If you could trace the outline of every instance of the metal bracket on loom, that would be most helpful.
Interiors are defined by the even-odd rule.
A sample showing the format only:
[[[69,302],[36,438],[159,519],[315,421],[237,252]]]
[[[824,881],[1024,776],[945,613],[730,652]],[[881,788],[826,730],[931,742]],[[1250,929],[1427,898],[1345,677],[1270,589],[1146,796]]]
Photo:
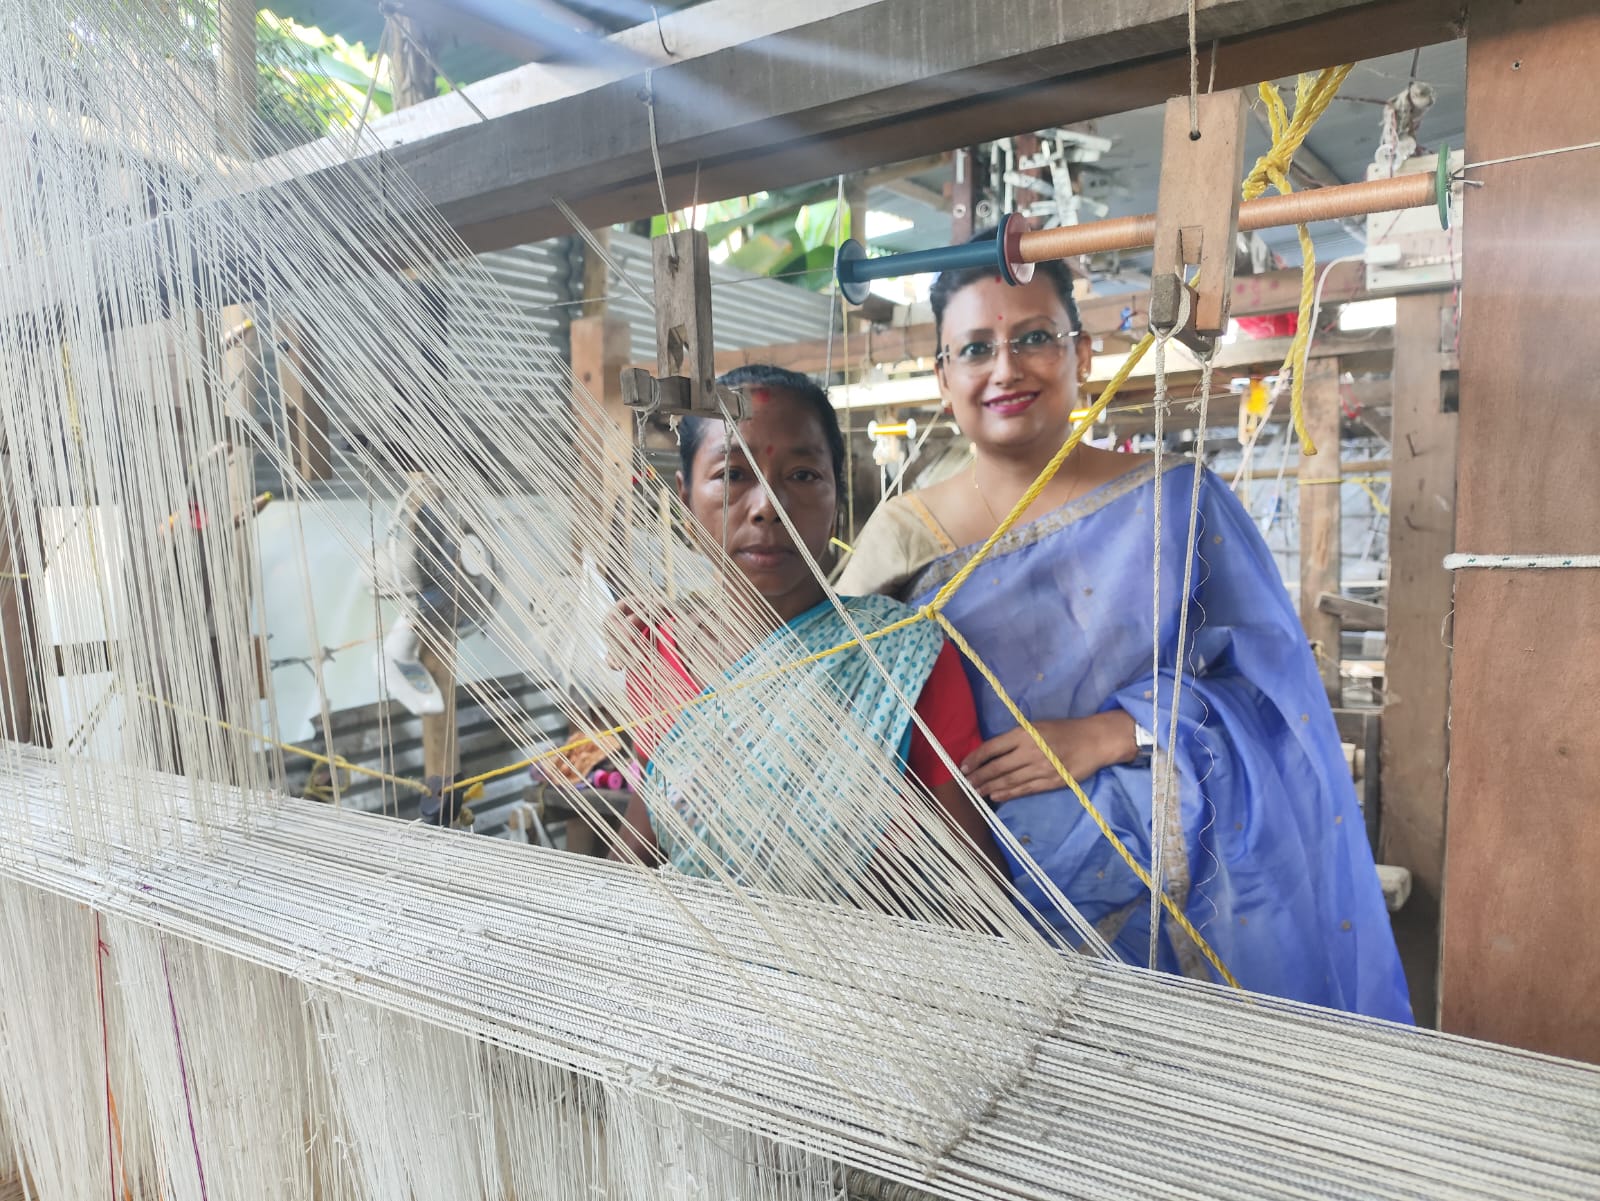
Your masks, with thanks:
[[[625,406],[639,411],[671,417],[694,416],[721,419],[724,410],[737,421],[750,416],[748,401],[742,392],[716,384],[715,377],[708,243],[705,232],[691,229],[654,237],[652,244],[659,373],[655,375],[637,367],[622,370],[620,384]]]
[[[1243,92],[1235,90],[1198,96],[1195,129],[1191,129],[1188,97],[1171,98],[1166,106],[1148,324],[1154,332],[1175,337],[1203,357],[1211,353],[1228,324],[1228,308],[1233,274],[1245,146],[1245,109]]]

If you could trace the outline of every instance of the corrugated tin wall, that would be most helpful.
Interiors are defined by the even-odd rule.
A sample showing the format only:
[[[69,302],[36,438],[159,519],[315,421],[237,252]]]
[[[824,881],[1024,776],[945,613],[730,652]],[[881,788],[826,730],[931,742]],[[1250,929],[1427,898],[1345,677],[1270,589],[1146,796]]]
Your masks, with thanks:
[[[754,276],[734,268],[712,264],[714,344],[721,350],[777,344],[826,337],[834,300],[783,281]],[[643,364],[656,359],[654,313],[621,281],[612,277],[607,290],[608,312],[630,322],[634,357]],[[609,257],[647,295],[652,294],[652,261],[648,239],[614,230],[610,237]]]

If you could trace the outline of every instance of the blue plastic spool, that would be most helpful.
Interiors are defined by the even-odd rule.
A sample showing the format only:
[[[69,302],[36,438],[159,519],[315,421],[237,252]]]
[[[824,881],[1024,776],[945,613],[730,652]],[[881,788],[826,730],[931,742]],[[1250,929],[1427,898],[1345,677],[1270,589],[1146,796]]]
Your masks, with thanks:
[[[870,259],[863,245],[852,238],[842,244],[836,253],[835,272],[840,291],[851,304],[860,305],[867,299],[872,280],[971,267],[991,267],[1007,283],[1015,286],[1027,283],[1033,277],[1034,265],[1020,260],[1020,237],[1028,228],[1027,220],[1013,213],[1001,217],[994,239]]]

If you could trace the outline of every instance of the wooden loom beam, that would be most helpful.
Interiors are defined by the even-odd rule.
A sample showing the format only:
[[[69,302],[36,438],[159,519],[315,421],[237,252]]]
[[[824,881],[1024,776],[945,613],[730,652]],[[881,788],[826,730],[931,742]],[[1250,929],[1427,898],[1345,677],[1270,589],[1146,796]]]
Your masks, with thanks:
[[[1340,640],[1342,627],[1340,617],[1324,610],[1319,603],[1323,593],[1339,594],[1342,552],[1340,487],[1301,487],[1297,489],[1299,516],[1300,558],[1300,618],[1316,654],[1319,671],[1332,708],[1341,707]],[[1338,359],[1315,359],[1307,365],[1303,406],[1308,433],[1319,454],[1299,457],[1300,478],[1319,476],[1334,478],[1340,476],[1340,367]]]
[[[931,360],[937,350],[933,323],[921,322],[911,325],[871,327],[862,334],[851,333],[851,348],[861,353],[848,364],[842,363],[839,339],[833,339],[831,361],[835,368],[866,366],[890,367],[920,358]],[[1301,275],[1298,268],[1233,278],[1229,311],[1233,317],[1253,316],[1292,311],[1298,303]],[[829,360],[828,339],[810,339],[797,342],[718,351],[715,364],[719,374],[746,363],[765,362],[803,372],[821,373]],[[1134,329],[1142,330],[1148,313],[1148,295],[1141,293],[1083,298],[1078,305],[1085,329],[1094,337],[1105,337],[1121,328],[1124,309],[1131,310],[1130,321]],[[1323,306],[1394,295],[1384,290],[1367,290],[1363,263],[1338,264],[1328,271],[1323,287]]]
[[[1446,408],[1443,374],[1455,361],[1446,344],[1454,302],[1447,292],[1398,298],[1393,375],[1388,607],[1386,628],[1384,708],[1380,748],[1383,807],[1379,843],[1382,861],[1409,869],[1413,883],[1411,899],[1395,919],[1395,930],[1411,990],[1414,1015],[1419,1023],[1436,1027],[1440,911],[1444,890],[1445,821],[1449,746],[1450,649],[1447,629],[1452,601],[1452,580],[1440,564],[1455,548],[1457,413]]]
[[[808,48],[805,56],[770,54],[761,40],[676,56],[654,70],[659,148],[669,205],[676,207],[774,188],[1155,104],[1187,89],[1186,7],[1182,0],[1137,0],[1115,5],[1062,5],[1054,0],[995,0],[975,25],[969,0],[875,0],[871,3],[832,3],[786,30],[785,37]],[[642,69],[625,76],[601,70],[593,80],[541,81],[519,72],[474,94],[494,117],[481,123],[453,97],[412,121],[391,154],[474,251],[490,250],[569,232],[552,201],[561,196],[592,226],[648,216],[661,206],[641,100]],[[1460,0],[1213,0],[1198,12],[1201,41],[1219,40],[1215,85],[1220,89],[1459,37]],[[885,29],[897,53],[863,56],[861,48],[885,41]],[[1000,88],[997,80],[1027,81]]]
[[[1600,887],[1600,740],[1595,733],[1595,702],[1600,690],[1600,570],[1459,571],[1454,578],[1453,661],[1441,999],[1445,1030],[1600,1063],[1600,941],[1593,937]],[[1600,553],[1600,479],[1592,462],[1600,437],[1591,328],[1597,262],[1590,234],[1600,181],[1600,153],[1589,151],[1510,163],[1474,172],[1486,186],[1469,190],[1464,228],[1457,533],[1457,551],[1481,553]],[[1474,0],[1467,66],[1467,161],[1474,162],[1589,141],[1595,137],[1592,67],[1600,53],[1600,0]]]

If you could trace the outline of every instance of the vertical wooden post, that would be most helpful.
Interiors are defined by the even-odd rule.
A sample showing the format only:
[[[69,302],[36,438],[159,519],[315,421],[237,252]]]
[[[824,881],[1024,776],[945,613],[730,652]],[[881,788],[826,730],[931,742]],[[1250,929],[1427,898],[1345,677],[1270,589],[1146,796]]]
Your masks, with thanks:
[[[1462,570],[1455,575],[1441,1022],[1446,1030],[1558,1055],[1600,1062],[1600,941],[1593,936],[1600,892],[1600,742],[1594,731],[1600,680],[1600,570]],[[1600,554],[1600,478],[1592,462],[1600,437],[1589,305],[1600,260],[1590,233],[1600,181],[1600,153],[1578,151],[1475,170],[1485,186],[1468,190],[1464,212],[1457,547],[1471,553]],[[1592,65],[1600,54],[1600,0],[1473,0],[1467,69],[1467,162],[1590,141],[1594,135]]]
[[[1310,481],[1336,480],[1341,476],[1339,366],[1335,358],[1321,358],[1308,363],[1303,399],[1306,428],[1318,452],[1315,456],[1300,455],[1298,497],[1300,536],[1300,617],[1315,651],[1323,681],[1332,705],[1341,705],[1340,654],[1341,619],[1320,609],[1319,602],[1322,593],[1339,594],[1342,546],[1340,484]]]
[[[1381,733],[1382,806],[1379,859],[1412,872],[1412,893],[1394,923],[1411,991],[1414,1016],[1421,1025],[1436,1026],[1440,907],[1443,894],[1449,717],[1450,657],[1445,627],[1450,614],[1452,583],[1440,564],[1454,548],[1457,414],[1445,411],[1442,373],[1453,360],[1453,339],[1447,348],[1443,323],[1455,304],[1446,292],[1404,296],[1398,299],[1393,369],[1391,501],[1384,693]]]
[[[418,661],[440,687],[444,706],[442,713],[423,716],[421,720],[425,784],[439,796],[454,783],[459,757],[454,669],[455,651],[455,632],[453,626],[448,629],[433,630],[423,634]]]
[[[442,792],[454,782],[459,758],[456,715],[455,644],[455,614],[446,614],[435,628],[416,630],[422,638],[418,661],[436,683],[444,703],[443,713],[421,717],[425,782],[447,812],[449,799]],[[387,40],[394,105],[396,109],[412,106],[438,94],[435,73],[423,49],[427,44],[427,34],[414,18],[393,11],[387,15]],[[426,504],[432,497],[429,476],[416,473],[411,479]],[[420,532],[413,513],[413,537]],[[426,403],[437,403],[441,398],[429,397]]]
[[[599,467],[599,487],[595,499],[605,527],[591,532],[602,540],[614,530],[618,522],[626,522],[622,504],[631,489],[634,415],[623,403],[620,382],[621,371],[631,364],[631,327],[621,318],[601,315],[576,319],[570,325],[571,364],[576,385],[574,397],[575,412],[583,413],[587,403],[579,404],[584,393],[602,406],[603,424],[598,432],[602,458]],[[574,531],[575,548],[581,553],[584,531]]]
[[[844,192],[849,219],[849,236],[863,245],[867,246],[867,234],[866,230],[868,209],[867,190],[859,181],[847,180]]]
[[[434,69],[428,60],[432,52],[428,33],[415,18],[399,12],[390,12],[387,18],[390,24],[388,49],[394,108],[404,108],[435,97],[438,85]]]
[[[34,688],[46,679],[39,669],[39,651],[21,517],[8,495],[0,503],[0,737],[9,741],[48,744],[46,698],[35,697]],[[0,485],[8,494],[12,467],[9,452],[0,457]]]
[[[285,320],[278,323],[278,378],[292,466],[306,480],[330,479],[334,475],[326,410],[323,406],[313,350],[305,330],[297,321]]]
[[[257,91],[257,43],[256,39],[257,3],[253,0],[222,0],[219,9],[219,54],[217,88],[218,134],[225,148],[238,157],[249,158],[254,156],[253,129]]]
[[[954,155],[954,174],[951,189],[951,209],[952,241],[959,244],[970,240],[976,229],[976,208],[982,193],[980,182],[979,158],[978,147],[955,150]]]
[[[581,317],[586,318],[602,316],[607,312],[607,297],[609,286],[609,269],[606,260],[592,249],[586,246],[584,254],[584,266],[582,282],[582,298]],[[609,251],[610,237],[610,227],[603,225],[591,232],[601,248]]]
[[[459,752],[457,733],[454,667],[457,612],[452,605],[441,612],[418,611],[415,629],[421,642],[417,660],[438,685],[444,704],[442,713],[425,715],[421,719],[425,784],[446,811],[449,807],[445,790],[449,789],[457,772]],[[424,578],[450,576],[459,566],[459,547],[453,563],[441,564],[437,558],[448,549],[438,538],[444,527],[442,521],[424,522],[421,509],[437,505],[439,499],[427,473],[412,473],[412,507],[408,517]],[[447,590],[454,596],[455,581],[451,579]]]

